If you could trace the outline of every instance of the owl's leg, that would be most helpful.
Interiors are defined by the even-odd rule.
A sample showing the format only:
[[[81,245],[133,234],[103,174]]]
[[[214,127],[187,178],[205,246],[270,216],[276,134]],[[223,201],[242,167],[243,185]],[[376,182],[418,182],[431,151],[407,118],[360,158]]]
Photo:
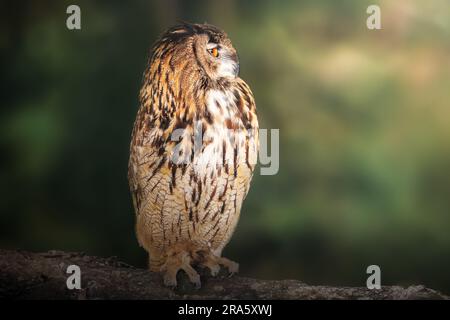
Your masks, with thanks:
[[[220,265],[221,265],[227,268],[231,276],[232,275],[239,272],[239,264],[226,258],[214,255],[213,253],[209,253],[211,254],[206,255],[201,263],[203,266],[207,267],[210,271],[212,276],[216,276],[219,273],[220,269]]]
[[[192,260],[188,252],[184,251],[177,251],[173,250],[168,256],[165,262],[161,268],[161,272],[163,272],[164,284],[170,287],[176,287],[177,283],[176,277],[179,270],[184,270],[188,276],[191,283],[193,283],[196,288],[200,288],[201,284],[199,275],[191,265]]]
[[[150,253],[152,254],[149,254],[149,270],[153,272],[157,272],[160,271],[164,261],[161,255],[158,255],[154,253]]]

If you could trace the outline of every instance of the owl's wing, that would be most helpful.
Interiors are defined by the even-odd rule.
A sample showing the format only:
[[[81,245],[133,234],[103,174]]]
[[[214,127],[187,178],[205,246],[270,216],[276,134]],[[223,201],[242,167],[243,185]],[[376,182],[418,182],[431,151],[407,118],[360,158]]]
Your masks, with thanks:
[[[140,111],[137,117],[133,131],[128,170],[128,177],[131,194],[136,215],[136,233],[140,245],[148,249],[150,244],[154,241],[153,236],[158,231],[153,232],[154,222],[161,215],[166,201],[166,197],[170,191],[171,174],[167,164],[168,163],[166,154],[167,146],[163,131],[160,124],[161,118],[153,122],[154,114]],[[171,123],[170,116],[164,120]],[[141,110],[145,109],[141,106]]]
[[[170,124],[171,120],[170,115],[165,115],[164,120],[161,120],[161,116],[155,118],[155,114],[146,112],[145,108],[141,107],[139,111],[134,125],[130,150],[130,155],[128,167],[128,179],[134,207],[136,215],[139,216],[144,205],[143,201],[148,198],[147,192],[149,187],[154,181],[155,177],[159,172],[162,167],[167,161],[165,154],[165,144],[164,133],[161,129],[160,121],[165,121]]]
[[[145,195],[146,186],[150,181],[151,168],[159,165],[160,159],[152,146],[132,146],[131,149],[128,170],[128,178],[131,194],[136,215],[140,215],[142,206],[146,196]]]

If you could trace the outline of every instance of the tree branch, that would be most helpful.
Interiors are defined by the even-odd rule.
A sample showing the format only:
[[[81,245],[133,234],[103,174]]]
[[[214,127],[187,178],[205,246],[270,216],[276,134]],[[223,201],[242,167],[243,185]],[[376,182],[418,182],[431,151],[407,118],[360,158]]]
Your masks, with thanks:
[[[311,286],[296,280],[260,280],[236,276],[229,278],[222,273],[216,278],[209,277],[206,271],[202,271],[202,288],[198,290],[193,288],[183,273],[179,272],[179,287],[173,290],[163,286],[161,276],[143,269],[138,269],[119,261],[115,258],[103,258],[86,255],[82,253],[73,253],[58,251],[50,251],[46,253],[34,253],[23,251],[16,251],[0,250],[0,298],[25,299],[450,299],[437,291],[420,286],[411,286],[407,288],[396,286],[386,286],[379,290],[370,290],[360,287],[345,287]],[[81,269],[82,290],[67,290],[66,282],[70,274],[66,273],[67,267],[73,264],[78,265]]]

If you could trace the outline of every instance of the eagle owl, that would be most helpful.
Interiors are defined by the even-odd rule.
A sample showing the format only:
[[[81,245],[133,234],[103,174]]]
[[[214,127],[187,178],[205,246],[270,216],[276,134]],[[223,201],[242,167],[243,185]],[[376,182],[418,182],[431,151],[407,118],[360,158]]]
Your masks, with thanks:
[[[221,256],[237,225],[243,201],[248,191],[258,154],[258,124],[254,99],[249,86],[238,77],[239,69],[238,55],[227,35],[217,27],[207,24],[192,24],[184,23],[168,30],[155,45],[143,78],[143,83],[140,92],[140,106],[133,129],[130,151],[128,177],[136,215],[136,232],[139,243],[149,254],[149,267],[151,271],[162,271],[165,285],[176,286],[176,277],[179,270],[184,270],[195,287],[200,287],[200,278],[193,266],[207,267],[213,276],[218,273],[222,264],[231,273],[238,272],[238,264]]]

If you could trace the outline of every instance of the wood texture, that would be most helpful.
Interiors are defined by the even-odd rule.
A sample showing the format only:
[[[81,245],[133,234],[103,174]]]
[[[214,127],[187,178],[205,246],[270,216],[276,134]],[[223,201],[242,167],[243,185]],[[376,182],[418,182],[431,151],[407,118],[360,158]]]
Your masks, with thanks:
[[[23,251],[16,251],[0,250],[0,298],[17,299],[448,299],[448,297],[439,292],[420,285],[406,288],[395,286],[387,286],[379,290],[370,290],[358,287],[345,287],[311,286],[296,280],[260,280],[236,276],[230,278],[220,275],[216,278],[212,278],[201,272],[203,284],[201,290],[194,289],[184,274],[179,274],[179,288],[174,290],[163,287],[161,275],[142,269],[138,269],[119,261],[115,258],[102,258],[83,254],[57,251],[51,251],[44,253],[34,253]],[[76,264],[81,268],[82,290],[68,290],[66,286],[66,268],[72,264]]]

